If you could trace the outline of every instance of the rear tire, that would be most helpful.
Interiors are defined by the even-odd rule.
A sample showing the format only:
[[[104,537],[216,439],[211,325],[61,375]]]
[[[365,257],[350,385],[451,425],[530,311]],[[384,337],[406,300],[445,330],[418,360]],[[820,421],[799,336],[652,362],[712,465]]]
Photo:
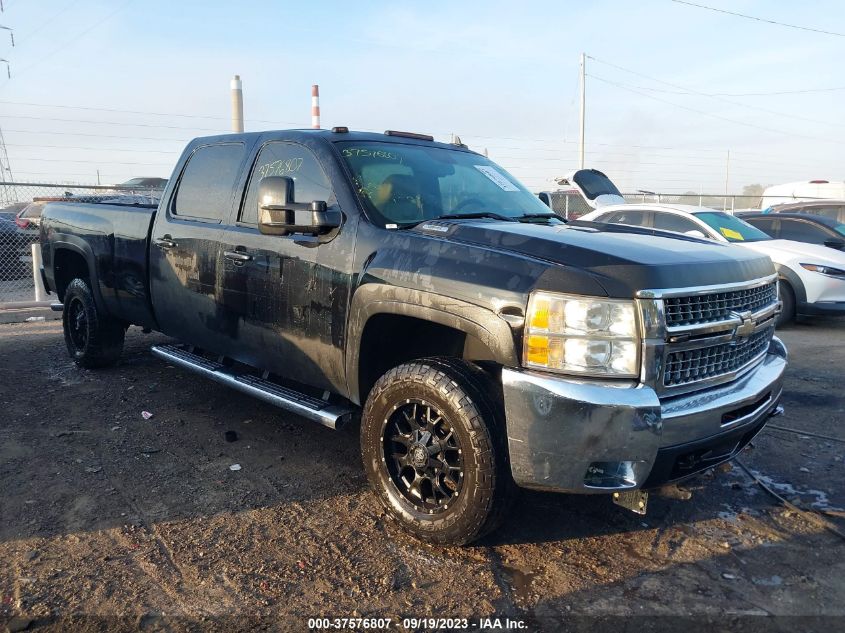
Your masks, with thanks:
[[[115,364],[121,355],[125,334],[124,324],[98,311],[87,279],[75,278],[68,285],[63,298],[63,327],[65,340],[69,354],[76,364],[81,367],[91,369],[106,367]]]
[[[790,325],[795,321],[796,313],[796,304],[794,291],[788,282],[780,280],[778,286],[779,295],[783,305],[781,313],[777,316],[776,327],[782,328]]]
[[[380,501],[394,519],[416,537],[432,543],[462,545],[482,537],[500,524],[514,496],[515,488],[509,469],[504,418],[495,383],[478,367],[457,359],[431,358],[408,363],[392,369],[379,379],[367,398],[361,424],[362,455],[366,474]]]

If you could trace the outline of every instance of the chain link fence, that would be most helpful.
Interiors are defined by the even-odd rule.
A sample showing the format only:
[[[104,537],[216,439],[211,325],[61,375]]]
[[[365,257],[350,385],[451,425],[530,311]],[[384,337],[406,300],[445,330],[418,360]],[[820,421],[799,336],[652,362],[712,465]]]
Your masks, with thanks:
[[[120,201],[126,203],[157,203],[162,191],[156,189],[102,186],[63,185],[43,183],[0,182],[0,306],[13,302],[32,302],[35,298],[32,246],[39,241],[41,211],[48,202],[58,201],[79,202],[99,202]]]
[[[738,195],[720,196],[709,194],[666,194],[642,192],[623,194],[626,203],[649,203],[678,204],[710,208],[730,212],[748,209],[760,209],[761,196],[742,196]],[[560,191],[544,192],[539,195],[542,201],[548,205],[556,214],[565,219],[571,220],[576,219],[593,210],[578,192],[564,190]]]

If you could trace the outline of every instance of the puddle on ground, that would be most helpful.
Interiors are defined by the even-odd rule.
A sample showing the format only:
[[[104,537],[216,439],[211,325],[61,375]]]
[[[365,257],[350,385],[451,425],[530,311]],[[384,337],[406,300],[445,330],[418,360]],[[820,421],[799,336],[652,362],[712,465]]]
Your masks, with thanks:
[[[506,576],[509,583],[513,589],[515,595],[523,601],[529,601],[531,594],[531,590],[533,581],[536,576],[536,572],[527,572],[515,567],[511,567],[503,565],[502,569]]]

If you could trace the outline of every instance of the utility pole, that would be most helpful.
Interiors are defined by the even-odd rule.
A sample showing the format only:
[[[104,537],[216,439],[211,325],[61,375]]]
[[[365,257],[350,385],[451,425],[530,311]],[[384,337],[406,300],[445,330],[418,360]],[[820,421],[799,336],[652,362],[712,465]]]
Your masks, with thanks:
[[[586,72],[586,56],[583,52],[580,57],[580,129],[579,152],[579,169],[583,169],[585,165],[585,94],[586,84],[585,80]]]
[[[235,75],[230,83],[231,93],[231,128],[234,133],[244,133],[243,100],[242,83],[239,75]]]
[[[724,210],[727,210],[727,200],[729,189],[729,184],[730,162],[730,150],[727,150],[726,168],[725,183],[725,187]],[[731,206],[733,210],[733,201]]]

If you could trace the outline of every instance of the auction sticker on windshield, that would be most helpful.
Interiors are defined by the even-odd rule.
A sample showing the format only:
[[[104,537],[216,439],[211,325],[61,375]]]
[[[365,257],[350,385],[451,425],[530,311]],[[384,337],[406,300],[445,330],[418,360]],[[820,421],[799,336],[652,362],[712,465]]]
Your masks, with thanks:
[[[503,175],[493,167],[484,165],[475,165],[474,167],[502,189],[506,191],[519,191],[519,189]]]
[[[720,231],[726,238],[738,240],[744,240],[744,237],[739,232],[729,229],[725,227],[720,227]]]

